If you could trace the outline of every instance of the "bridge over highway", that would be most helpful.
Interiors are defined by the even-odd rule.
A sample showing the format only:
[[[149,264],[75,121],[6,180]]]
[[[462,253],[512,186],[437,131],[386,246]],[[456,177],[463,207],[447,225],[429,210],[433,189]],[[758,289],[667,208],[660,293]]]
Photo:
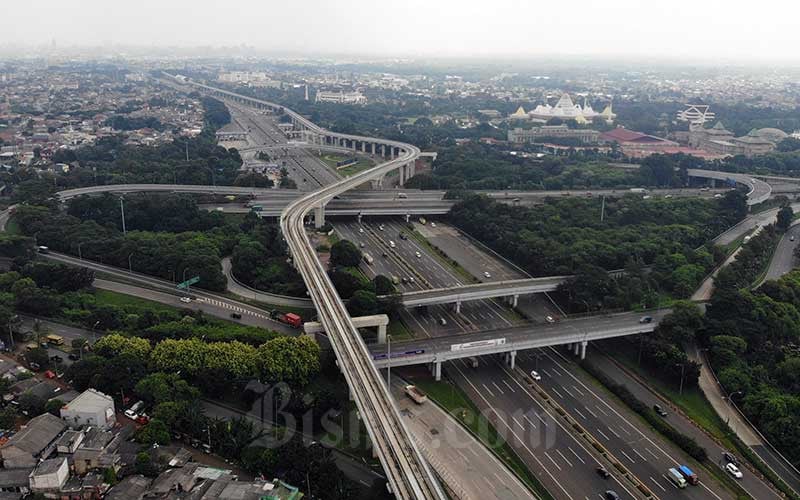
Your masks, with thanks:
[[[386,345],[370,345],[370,352],[376,365],[381,368],[423,364],[430,364],[437,379],[441,378],[441,363],[461,358],[494,354],[508,354],[508,362],[513,365],[517,351],[560,345],[571,345],[575,350],[575,354],[584,358],[588,342],[618,337],[652,332],[671,309],[661,309],[642,313],[624,313],[602,316],[590,316],[578,319],[565,320],[551,324],[531,325],[465,334],[401,342],[393,342],[390,347]],[[645,323],[639,321],[646,313],[653,321]]]
[[[434,289],[406,292],[400,295],[400,303],[406,307],[415,307],[439,304],[456,303],[456,312],[460,312],[461,302],[501,297],[509,297],[512,305],[516,307],[519,295],[549,292],[554,291],[571,276],[554,276],[547,277],[500,281],[465,285],[455,287]]]

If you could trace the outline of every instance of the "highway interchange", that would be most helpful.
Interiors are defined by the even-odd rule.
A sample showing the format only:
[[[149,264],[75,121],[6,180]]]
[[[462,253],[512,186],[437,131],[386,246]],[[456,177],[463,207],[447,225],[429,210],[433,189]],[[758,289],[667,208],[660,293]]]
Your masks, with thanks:
[[[616,406],[606,395],[595,394],[596,389],[559,349],[544,348],[525,352],[517,358],[518,370],[512,370],[497,357],[486,356],[475,369],[464,360],[449,362],[445,369],[449,377],[481,407],[494,415],[492,422],[501,430],[507,429],[509,441],[530,468],[558,497],[571,498],[595,498],[610,485],[625,498],[637,498],[631,485],[615,476],[610,480],[602,480],[594,471],[597,460],[593,453],[561,424],[553,410],[544,405],[520,374],[536,368],[542,375],[541,388],[615,454],[619,460],[659,497],[670,498],[676,493],[664,476],[665,468],[687,462],[686,457],[653,433],[625,408]],[[398,277],[400,290],[407,291],[452,287],[476,281],[469,274],[483,281],[517,279],[525,276],[487,252],[463,243],[463,235],[440,222],[436,229],[415,224],[419,233],[458,262],[466,272],[458,272],[413,237],[402,241],[398,235],[407,227],[401,218],[335,223],[338,234],[358,244],[375,259],[372,265],[364,263],[361,267],[369,277],[379,274]],[[462,304],[460,314],[450,305],[429,306],[426,311],[403,311],[403,321],[419,336],[434,338],[487,330],[515,329],[529,322],[500,299],[487,299]],[[300,149],[287,149],[286,154],[295,172],[312,185],[297,187],[310,190],[339,180],[339,176],[312,155]],[[275,328],[262,311],[242,303],[232,306],[229,299],[199,292],[195,305],[211,308],[217,316],[227,317],[231,311],[246,312],[244,322]],[[272,117],[243,108],[234,113],[239,123],[250,123],[248,134],[264,133],[253,142],[274,145],[286,140],[269,127]],[[519,307],[535,323],[543,324],[536,332],[562,326],[544,324],[544,316],[558,316],[558,312],[546,297],[535,296],[523,300]],[[680,494],[689,498],[731,498],[730,494],[706,474],[700,487],[691,487]],[[791,250],[797,243],[787,240],[786,251],[777,252],[773,264],[777,273],[792,266]],[[748,486],[759,493],[754,498],[768,498],[775,493],[756,478],[750,477]],[[161,283],[165,291],[150,290],[154,300],[176,300],[177,296],[166,291],[174,285]],[[136,286],[98,280],[101,286],[131,293]],[[52,256],[63,261],[76,260],[65,256]],[[549,425],[558,432],[543,432]],[[523,411],[522,420],[514,418],[519,411]],[[114,269],[98,269],[114,275]]]

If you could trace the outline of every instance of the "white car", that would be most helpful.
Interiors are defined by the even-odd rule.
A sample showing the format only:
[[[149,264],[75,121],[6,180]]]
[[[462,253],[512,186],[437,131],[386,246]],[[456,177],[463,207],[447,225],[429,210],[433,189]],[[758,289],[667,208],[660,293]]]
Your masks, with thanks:
[[[484,277],[487,278],[491,278],[491,274],[487,271],[483,273]]]
[[[542,377],[541,376],[537,371],[533,370],[530,372],[530,376],[533,380],[537,381],[541,381]]]
[[[415,256],[418,258],[421,258],[422,257],[420,252],[415,252]]]
[[[189,303],[191,302],[191,298],[189,297],[183,296],[185,297],[180,297],[180,301],[184,303]]]
[[[431,222],[430,225],[433,229],[434,228],[436,227],[436,224],[433,222]]]
[[[546,322],[549,323],[555,323],[555,319],[551,316],[550,317],[549,315],[545,317]]]
[[[363,228],[359,228],[359,233],[364,233],[364,229]]]
[[[729,473],[734,477],[740,480],[743,476],[742,472],[739,469],[736,465],[732,463],[729,463],[725,466],[725,470]]]
[[[380,224],[378,228],[380,231],[384,231],[384,225],[382,224],[381,225]]]

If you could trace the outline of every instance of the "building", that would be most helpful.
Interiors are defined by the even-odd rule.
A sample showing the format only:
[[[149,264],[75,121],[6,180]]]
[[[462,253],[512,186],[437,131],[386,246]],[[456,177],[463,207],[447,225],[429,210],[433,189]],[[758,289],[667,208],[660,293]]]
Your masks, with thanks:
[[[529,129],[515,128],[508,131],[508,141],[517,144],[540,142],[544,139],[549,138],[561,138],[576,139],[585,144],[596,144],[599,140],[600,134],[597,130],[583,129],[571,129],[566,125],[556,125],[536,127]]]
[[[618,127],[616,129],[600,134],[600,139],[606,142],[618,144],[624,154],[628,156],[637,157],[647,156],[656,153],[668,153],[679,147],[678,143],[662,138]]]
[[[115,409],[113,398],[92,388],[85,391],[67,405],[60,410],[61,418],[72,428],[78,428],[86,426],[99,427],[103,429],[108,429],[114,426],[116,422]]]
[[[66,457],[60,457],[41,461],[29,475],[29,482],[31,491],[35,492],[54,492],[60,490],[66,483],[70,476],[68,462]]]
[[[537,106],[532,110],[527,113],[528,118],[535,121],[546,122],[552,119],[557,118],[564,120],[575,120],[578,124],[583,124],[591,122],[596,119],[612,123],[616,117],[612,109],[612,104],[609,104],[603,111],[599,113],[594,110],[588,102],[588,98],[584,100],[583,106],[574,103],[569,95],[564,93],[554,106],[551,106],[546,102]],[[520,119],[524,111],[521,107],[515,113],[511,115],[511,119]]]
[[[76,473],[81,475],[91,470],[100,469],[119,468],[120,456],[117,452],[119,447],[119,440],[115,435],[110,432],[93,427],[86,431],[85,436],[80,445],[73,453],[73,462]]]
[[[727,130],[721,122],[717,122],[712,128],[697,127],[689,131],[689,144],[693,147],[715,154],[723,156],[732,155],[743,155],[749,157],[769,153],[776,148],[777,143],[789,136],[779,129],[770,128],[756,129],[750,131],[746,136],[736,137],[731,131]]]
[[[0,454],[5,468],[18,468],[35,466],[40,459],[46,459],[56,448],[55,442],[66,428],[66,424],[60,419],[49,413],[45,413],[30,420],[28,424],[8,440],[4,445],[0,446]]]
[[[714,119],[715,113],[710,111],[710,106],[706,105],[689,105],[687,104],[685,109],[677,113],[677,118],[679,121],[688,122],[690,131],[696,128],[702,128],[704,124]]]
[[[19,498],[28,494],[30,490],[30,481],[29,477],[34,468],[0,469],[0,498]]]
[[[337,92],[321,91],[316,92],[315,102],[327,102],[343,104],[366,104],[367,100],[365,96],[359,92],[345,92],[341,90]]]

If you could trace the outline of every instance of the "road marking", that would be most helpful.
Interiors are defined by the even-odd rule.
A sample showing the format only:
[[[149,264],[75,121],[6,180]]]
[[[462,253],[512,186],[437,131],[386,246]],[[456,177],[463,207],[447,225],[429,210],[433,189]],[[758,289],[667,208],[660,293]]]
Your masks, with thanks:
[[[583,464],[587,463],[572,449],[572,448],[568,446],[569,451]]]
[[[642,460],[646,462],[647,460],[638,450],[634,449],[633,448],[633,452],[637,454]]]
[[[545,450],[544,454],[553,464],[559,471],[563,470],[561,468]]]
[[[668,481],[668,482],[673,488],[678,489],[678,488],[666,475],[662,475],[662,479],[663,478]]]
[[[585,420],[587,420],[587,417],[580,412],[577,408],[573,408],[573,412],[574,411],[579,415]]]
[[[523,415],[523,417],[535,430],[536,426],[532,420],[526,415]]]
[[[701,482],[700,485],[704,488],[712,495],[719,500],[722,500],[720,496],[719,496],[715,493],[707,486],[705,484]]]
[[[595,405],[595,406],[599,412],[603,414],[604,416],[608,416],[608,415],[599,405]]]
[[[491,397],[494,397],[494,393],[485,385],[487,384],[482,383],[481,385],[484,387]]]
[[[520,428],[525,429],[524,425],[517,420],[517,418],[512,415],[511,414],[511,418]]]
[[[575,397],[566,387],[562,387],[562,390],[568,394],[569,396],[574,398]]]
[[[477,458],[480,458],[480,456],[473,448],[469,448],[470,452]]]
[[[552,377],[548,372],[547,370],[543,369],[539,370],[546,376],[550,378],[552,378]]]
[[[492,384],[497,390],[500,394],[504,394],[504,391],[493,381],[492,380]]]
[[[588,406],[585,406],[585,410],[591,415],[595,418],[598,418],[597,414],[592,411]]]
[[[598,428],[597,430],[599,434],[603,436],[605,439],[610,441],[610,438],[607,436]]]
[[[506,380],[502,380],[502,381],[508,388],[513,394],[516,391],[512,388],[511,384],[510,386]]]
[[[573,465],[560,450],[556,449],[556,451],[562,458],[570,467],[573,467]]]
[[[656,480],[656,479],[651,476],[650,475],[650,479],[664,492],[668,491]]]
[[[621,453],[627,458],[632,462],[630,463],[635,463],[635,462],[624,450],[620,450]]]
[[[563,399],[563,395],[558,392],[555,388],[551,388],[551,391],[555,393],[559,398]]]
[[[620,430],[628,435],[631,435],[631,432],[624,427],[622,426],[620,426]]]
[[[608,428],[611,433],[615,435],[615,437],[620,438],[622,437],[613,429],[613,428],[609,426]]]
[[[645,448],[645,452],[646,451],[652,455],[655,459],[658,459],[658,457],[653,451],[648,448]]]

